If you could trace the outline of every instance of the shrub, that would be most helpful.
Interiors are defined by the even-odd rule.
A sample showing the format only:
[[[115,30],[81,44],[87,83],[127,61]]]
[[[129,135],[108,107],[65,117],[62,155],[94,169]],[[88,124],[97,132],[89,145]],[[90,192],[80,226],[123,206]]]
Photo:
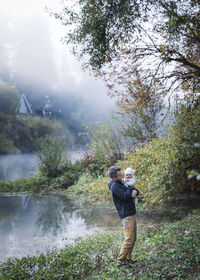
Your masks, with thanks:
[[[196,169],[200,169],[200,164],[199,160],[200,156],[200,149],[194,145],[200,138],[200,128],[198,124],[200,123],[200,106],[190,109],[183,107],[181,109],[169,131],[167,136],[163,138],[159,137],[146,144],[142,147],[135,150],[135,152],[127,156],[127,159],[117,163],[123,168],[127,168],[127,166],[131,166],[137,170],[137,181],[136,185],[140,190],[146,201],[157,202],[170,196],[175,196],[184,193],[190,194],[191,191],[196,190],[200,190],[200,182],[197,180],[188,180],[188,170]]]
[[[82,168],[86,171],[85,172],[90,174],[94,177],[98,178],[98,176],[105,174],[105,172],[111,164],[113,162],[108,158],[95,158],[92,154],[86,153],[81,161]]]
[[[63,166],[62,167],[62,175],[58,177],[51,180],[51,187],[56,188],[60,188],[64,189],[69,187],[70,186],[75,184],[79,180],[79,176],[82,174],[83,170],[82,170],[80,162],[78,162],[74,163],[74,164],[67,160]]]
[[[36,153],[37,157],[38,155],[39,163],[39,169],[42,175],[45,175],[50,178],[58,177],[62,172],[62,168],[64,164],[64,156],[65,156],[64,152],[65,148],[64,146],[64,142],[62,138],[56,138],[55,136],[51,136],[44,139],[40,139],[38,142],[38,150]]]
[[[87,199],[90,200],[97,200],[106,201],[111,199],[111,194],[109,188],[108,190],[108,185],[109,179],[106,177],[100,176],[95,180],[96,179],[91,180],[87,185],[86,183],[83,187],[84,189],[84,193],[87,193]]]
[[[159,137],[146,144],[142,147],[135,150],[135,152],[129,155],[126,160],[116,163],[124,169],[129,166],[133,167],[136,171],[137,180],[136,184],[136,188],[138,188],[146,201],[152,202],[156,202],[160,200],[167,195],[170,195],[174,189],[176,183],[171,168],[172,164],[174,167],[177,163],[177,150],[174,144],[174,140],[170,138],[163,138]]]

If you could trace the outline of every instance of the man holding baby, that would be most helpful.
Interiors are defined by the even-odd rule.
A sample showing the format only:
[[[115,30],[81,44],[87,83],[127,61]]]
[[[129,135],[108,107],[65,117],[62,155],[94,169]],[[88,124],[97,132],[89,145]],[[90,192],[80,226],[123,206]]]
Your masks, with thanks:
[[[139,192],[134,186],[136,180],[134,176],[134,170],[131,168],[127,168],[125,171],[125,179],[123,180],[122,172],[120,167],[116,166],[111,166],[108,171],[109,177],[110,175],[111,180],[108,185],[109,188],[112,194],[112,198],[116,208],[119,216],[122,221],[124,235],[125,239],[124,240],[119,254],[117,260],[117,265],[120,269],[120,267],[129,268],[129,266],[135,263],[137,261],[131,260],[131,255],[136,239],[136,233],[137,229],[136,220],[136,216],[135,199]]]

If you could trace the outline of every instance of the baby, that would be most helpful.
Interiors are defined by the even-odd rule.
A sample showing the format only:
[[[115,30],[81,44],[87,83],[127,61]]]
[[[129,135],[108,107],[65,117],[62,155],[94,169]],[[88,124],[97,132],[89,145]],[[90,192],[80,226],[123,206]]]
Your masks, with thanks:
[[[123,181],[126,187],[130,187],[134,188],[134,186],[136,182],[136,177],[134,176],[135,172],[135,170],[129,167],[130,168],[128,168],[124,171],[125,175],[125,177],[124,181]],[[137,198],[134,198],[135,204],[137,204],[138,200]]]
[[[125,175],[124,184],[128,187],[134,187],[134,186],[136,182],[136,177],[134,176],[135,172],[135,170],[129,167],[130,168],[128,168],[124,171]]]

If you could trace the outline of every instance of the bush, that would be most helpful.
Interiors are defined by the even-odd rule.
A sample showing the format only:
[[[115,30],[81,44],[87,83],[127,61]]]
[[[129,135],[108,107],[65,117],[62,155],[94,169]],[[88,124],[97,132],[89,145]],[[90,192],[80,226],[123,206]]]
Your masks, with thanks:
[[[51,181],[51,187],[56,189],[60,188],[64,189],[69,187],[70,186],[75,184],[79,180],[79,176],[83,173],[80,162],[72,163],[70,161],[66,161],[62,168],[62,175],[56,178],[53,178]]]
[[[171,138],[163,138],[159,137],[144,145],[143,147],[136,149],[134,153],[130,154],[125,161],[116,163],[124,169],[129,166],[133,167],[136,171],[136,178],[137,176],[136,186],[140,191],[145,200],[149,202],[157,202],[164,198],[163,197],[171,195],[174,190],[176,183],[174,173],[171,168],[171,166],[176,166],[177,162],[177,151],[174,140]]]
[[[106,201],[111,199],[111,194],[109,188],[108,190],[108,185],[109,179],[106,177],[100,176],[96,179],[91,180],[89,183],[83,185],[82,188],[83,189],[85,194],[87,194],[87,199],[89,200],[96,201],[100,200],[101,201]]]
[[[93,177],[98,178],[98,176],[104,175],[109,166],[112,165],[112,161],[108,158],[95,158],[92,154],[86,153],[81,161],[82,168],[86,171],[84,172],[91,174]]]
[[[40,139],[38,142],[38,150],[36,154],[39,160],[39,169],[42,175],[44,175],[50,178],[58,177],[58,176],[62,174],[64,162],[64,156],[65,158],[64,150],[65,152],[64,142],[62,138],[56,138],[55,136],[51,136],[44,139]]]
[[[137,170],[137,181],[136,185],[144,197],[146,201],[157,202],[170,197],[185,193],[189,195],[194,190],[200,191],[200,181],[193,179],[188,181],[188,171],[194,169],[200,169],[200,164],[199,160],[200,156],[200,149],[194,145],[200,138],[200,129],[199,125],[200,121],[200,106],[190,109],[183,107],[181,108],[180,113],[175,116],[175,120],[169,131],[167,136],[163,138],[161,137],[152,140],[150,143],[146,144],[141,148],[136,149],[134,153],[130,154],[125,161],[117,162],[123,168],[127,168],[127,166],[131,166]]]

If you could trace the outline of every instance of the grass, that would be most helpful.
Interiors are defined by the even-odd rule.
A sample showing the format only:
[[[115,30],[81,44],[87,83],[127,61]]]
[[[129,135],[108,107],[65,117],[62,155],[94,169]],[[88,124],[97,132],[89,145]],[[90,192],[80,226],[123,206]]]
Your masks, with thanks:
[[[70,245],[61,250],[52,252],[35,257],[27,257],[20,259],[8,259],[5,263],[0,266],[0,279],[3,280],[33,280],[51,279],[60,280],[76,280],[80,279],[93,280],[114,280],[120,279],[124,280],[133,279],[143,280],[170,279],[195,280],[200,279],[200,233],[199,229],[200,213],[200,209],[192,209],[186,212],[186,208],[174,206],[169,208],[155,208],[151,210],[147,209],[142,210],[138,218],[138,237],[134,251],[134,257],[139,261],[133,267],[127,270],[118,269],[116,265],[116,259],[123,239],[123,235],[121,231],[117,231],[90,237],[84,240],[77,240],[75,245]],[[156,219],[155,215],[161,212],[160,220]],[[148,222],[143,217],[150,213]],[[183,214],[185,209],[185,216]]]

